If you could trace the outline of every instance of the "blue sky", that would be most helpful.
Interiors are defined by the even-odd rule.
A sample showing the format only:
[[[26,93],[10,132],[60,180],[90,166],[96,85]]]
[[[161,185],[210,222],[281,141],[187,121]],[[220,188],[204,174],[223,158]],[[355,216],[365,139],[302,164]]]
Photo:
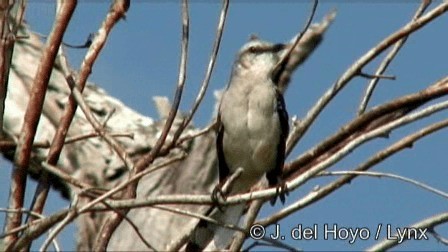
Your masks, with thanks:
[[[151,98],[156,95],[172,97],[177,80],[180,48],[180,6],[177,1],[137,1],[132,4],[125,21],[118,24],[94,67],[90,80],[134,109],[147,116],[157,117]],[[420,1],[322,1],[318,8],[315,20],[320,21],[322,17],[332,9],[337,9],[337,16],[321,45],[308,61],[298,69],[285,96],[289,114],[303,117],[309,109],[325,91],[353,62],[381,40],[407,23],[413,15]],[[286,232],[299,224],[308,227],[316,223],[321,230],[327,224],[350,228],[368,228],[373,232],[379,224],[402,227],[447,210],[448,204],[446,199],[405,183],[385,178],[381,179],[363,177],[356,180],[325,199],[291,216],[281,223],[281,230]],[[225,87],[236,52],[252,34],[273,42],[286,42],[300,30],[308,16],[311,5],[308,1],[236,1],[231,4],[220,53],[207,95],[193,122],[199,127],[205,126],[210,120],[214,102],[213,91]],[[408,41],[385,74],[397,76],[396,81],[382,80],[375,93],[371,104],[377,104],[424,88],[447,74],[446,53],[448,17],[444,16],[413,35]],[[413,147],[378,165],[374,170],[393,173],[413,178],[447,192],[448,171],[444,165],[448,135],[446,129],[442,131],[419,142]],[[184,111],[188,111],[203,79],[214,37],[220,6],[218,1],[194,1],[190,6],[190,47],[186,87],[181,106]],[[289,159],[296,157],[352,119],[355,115],[360,99],[368,80],[356,77],[327,108],[295,149]],[[83,44],[89,33],[96,31],[109,7],[109,1],[81,1],[64,39],[68,44]],[[427,124],[447,117],[448,112],[442,112],[432,117],[394,132],[388,139],[378,139],[365,145],[332,168],[339,170],[352,169],[366,158],[404,136]],[[295,241],[287,238],[287,244],[306,250],[361,250],[376,242],[372,239],[349,244],[347,240],[324,240],[320,231],[317,241]],[[48,1],[30,1],[27,9],[26,18],[32,29],[48,35],[53,17],[53,5]],[[398,248],[408,250],[447,250],[430,236],[430,241],[411,241]],[[292,193],[286,203],[291,203],[308,192],[317,185],[324,185],[336,178],[328,177],[312,180]],[[73,68],[78,69],[86,50],[69,49],[68,53]],[[73,226],[59,238],[65,251],[74,248]],[[48,213],[65,206],[68,202],[60,202],[57,193],[53,193]],[[5,175],[0,180],[4,184],[9,183],[10,164],[0,160]],[[7,186],[0,193],[0,206],[7,206]],[[262,217],[278,209],[279,205],[263,207]],[[363,70],[373,73],[379,61],[375,61]],[[444,236],[448,237],[448,226],[436,229]]]

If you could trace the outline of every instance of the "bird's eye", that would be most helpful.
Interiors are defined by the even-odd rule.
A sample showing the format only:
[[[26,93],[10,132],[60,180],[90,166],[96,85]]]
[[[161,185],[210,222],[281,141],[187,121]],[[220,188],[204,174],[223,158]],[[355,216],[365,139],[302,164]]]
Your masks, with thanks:
[[[250,46],[248,49],[248,52],[255,53],[257,50],[258,49],[254,46]]]

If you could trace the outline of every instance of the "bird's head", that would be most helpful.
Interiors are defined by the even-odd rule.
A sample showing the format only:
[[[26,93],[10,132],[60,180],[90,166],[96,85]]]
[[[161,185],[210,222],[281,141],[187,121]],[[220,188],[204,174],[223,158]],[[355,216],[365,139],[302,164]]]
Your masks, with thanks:
[[[286,48],[284,44],[275,44],[264,41],[259,39],[253,36],[240,50],[237,56],[237,58],[234,64],[234,74],[241,75],[251,74],[264,75],[270,75],[273,69],[278,62],[280,57],[281,51]]]

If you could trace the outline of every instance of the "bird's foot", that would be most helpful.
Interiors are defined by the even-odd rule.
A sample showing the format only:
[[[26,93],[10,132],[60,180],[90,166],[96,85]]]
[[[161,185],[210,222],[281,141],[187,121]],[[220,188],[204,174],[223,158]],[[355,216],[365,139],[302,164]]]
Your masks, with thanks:
[[[222,190],[221,186],[219,185],[218,185],[213,189],[212,193],[211,198],[213,202],[213,205],[219,209],[221,211],[223,211],[221,202],[224,201],[225,201],[226,197]]]
[[[282,183],[281,181],[277,187],[276,185],[276,195],[270,200],[270,204],[273,205],[276,203],[277,197],[279,197],[282,204],[284,204],[287,196],[289,195],[288,189],[286,184],[283,180]]]

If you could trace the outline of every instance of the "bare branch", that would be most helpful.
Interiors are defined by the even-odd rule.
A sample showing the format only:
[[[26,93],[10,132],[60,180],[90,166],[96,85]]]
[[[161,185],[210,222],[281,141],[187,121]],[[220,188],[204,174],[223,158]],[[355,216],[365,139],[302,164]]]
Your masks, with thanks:
[[[369,79],[382,79],[395,80],[396,78],[395,76],[391,76],[378,74],[369,74],[362,72],[358,73],[359,76]]]
[[[351,175],[358,175],[375,177],[380,178],[384,177],[391,178],[410,183],[416,186],[445,198],[448,198],[448,193],[432,187],[424,183],[402,176],[390,173],[377,172],[359,171],[326,171],[319,173],[318,176]]]
[[[308,112],[305,118],[300,123],[300,125],[295,131],[291,132],[287,142],[287,154],[289,154],[293,148],[302,137],[320,113],[341,89],[361,71],[363,67],[369,63],[374,59],[382,52],[394,44],[400,39],[414,32],[443,14],[448,10],[448,2],[444,2],[425,15],[417,19],[412,21],[382,41],[376,46],[370,50],[350,66],[340,78],[329,88],[312,108]]]
[[[192,134],[186,135],[183,137],[179,139],[178,143],[181,144],[184,142],[188,141],[197,137],[205,134],[214,129],[216,125],[216,119],[214,122],[207,126],[203,129],[196,132]]]
[[[345,145],[349,141],[355,137],[361,135],[387,123],[399,118],[429,101],[444,95],[448,92],[448,77],[445,77],[425,89],[415,93],[398,98],[392,101],[378,106],[363,114],[341,128],[340,130],[300,156],[295,160],[284,167],[284,177],[295,176],[304,172],[316,161],[324,159]]]
[[[12,183],[10,189],[10,193],[9,208],[14,209],[21,209],[23,206],[24,195],[26,187],[26,182],[27,170],[30,160],[31,150],[42,110],[44,100],[46,91],[57,53],[60,43],[76,6],[76,1],[64,1],[61,7],[61,11],[57,15],[44,52],[34,80],[28,105],[25,113],[23,126],[15,156],[15,163],[11,177]],[[7,231],[20,225],[22,215],[19,211],[18,213],[12,213],[7,215],[5,230]],[[17,235],[13,235],[5,238],[5,244],[8,251],[17,239]]]
[[[56,236],[65,227],[77,216],[76,211],[69,211],[68,213],[63,220],[58,223],[53,230],[51,230],[49,235],[47,239],[45,240],[40,249],[41,252],[43,251],[47,251],[47,249],[49,245]],[[71,203],[71,208],[74,209],[77,207],[78,199],[76,195]]]
[[[25,233],[19,237],[17,241],[11,251],[18,251],[23,248],[29,245],[31,241],[38,238],[41,235],[46,232],[50,229],[57,223],[61,221],[66,217],[70,210],[62,210],[48,217],[30,222],[28,223],[29,227]]]
[[[428,230],[430,234],[432,234],[435,239],[439,242],[445,245],[446,246],[448,246],[448,239],[443,237],[437,232],[435,230],[433,226],[432,228],[428,228],[430,229]]]
[[[79,141],[84,140],[95,137],[100,137],[101,135],[97,132],[91,132],[93,133],[82,134],[84,135],[75,136],[67,138],[64,144],[70,144]],[[126,137],[132,139],[134,139],[134,134],[132,133],[110,133],[108,134],[112,137]]]
[[[406,238],[410,232],[417,230],[421,235],[421,232],[427,232],[428,229],[433,229],[434,227],[448,222],[448,211],[428,218],[409,226],[407,229],[403,230],[405,238],[402,240],[400,244],[398,239],[386,239],[378,243],[371,247],[366,249],[366,251],[385,251],[398,245],[403,244],[403,242],[408,240]]]
[[[182,125],[177,129],[173,137],[172,144],[170,145],[174,145],[177,140],[186,127],[188,126],[196,112],[199,106],[202,101],[208,87],[210,80],[215,64],[219,51],[221,40],[222,42],[222,35],[224,30],[226,18],[228,12],[229,0],[223,0],[220,17],[216,31],[216,35],[212,51],[207,69],[206,74],[201,86],[200,90],[192,107],[189,113],[187,118],[183,121]]]
[[[85,183],[76,179],[68,174],[66,174],[63,170],[56,167],[45,162],[42,162],[42,167],[43,167],[49,172],[57,176],[66,182],[82,189],[85,189],[92,188],[92,186]]]
[[[110,197],[120,191],[124,189],[131,183],[150,173],[162,168],[163,168],[175,162],[177,162],[185,157],[184,155],[178,155],[180,156],[175,156],[172,158],[152,167],[149,167],[149,169],[142,171],[134,176],[130,179],[119,185],[110,190],[106,193],[97,198],[88,204],[87,204],[77,211],[81,213],[86,211],[93,207],[96,204]],[[111,206],[115,209],[119,208],[111,204]]]
[[[252,251],[253,248],[260,247],[268,247],[281,248],[285,249],[288,251],[302,251],[304,250],[297,249],[284,243],[281,243],[277,240],[269,240],[268,242],[264,242],[256,241],[254,242],[243,250],[244,251]]]
[[[147,248],[153,251],[155,251],[156,250],[142,234],[137,226],[130,218],[125,215],[122,215],[123,219],[128,223],[137,235],[142,242],[144,243]],[[118,214],[121,214],[119,210],[115,209],[108,204],[106,202],[102,201],[103,204],[110,209]]]
[[[444,101],[430,106],[424,109],[418,111],[386,124],[371,131],[365,134],[359,136],[355,138],[349,142],[339,150],[323,161],[318,163],[298,177],[294,179],[289,183],[287,185],[288,189],[296,188],[301,185],[314,176],[343,158],[344,157],[352,152],[355,148],[368,141],[375,138],[383,135],[387,132],[415,121],[428,116],[439,111],[443,110],[448,108],[448,101]]]
[[[374,75],[375,76],[381,76],[392,61],[398,53],[401,48],[405,43],[408,37],[409,36],[405,36],[397,42],[381,63]],[[372,94],[380,78],[381,77],[374,77],[369,83],[358,109],[358,115],[361,115],[365,110]],[[419,18],[425,11],[430,4],[432,0],[422,0],[422,2],[413,16],[412,20]]]
[[[72,93],[76,101],[80,107],[89,122],[98,134],[110,145],[126,166],[130,170],[134,169],[134,162],[130,159],[128,154],[123,146],[117,141],[104,129],[102,124],[95,118],[90,108],[86,103],[83,98],[81,93],[77,86],[73,85],[74,81],[72,75],[67,76],[67,80],[69,83],[71,82]]]
[[[319,44],[321,39],[316,39],[315,46],[311,46],[312,50],[301,50],[301,52],[297,52],[305,47],[302,45],[299,47],[301,40],[308,30],[314,17],[318,4],[318,0],[313,1],[312,9],[303,29],[299,33],[287,51],[282,56],[272,71],[272,78],[283,94],[289,82],[292,73],[299,64],[299,58],[306,58],[311,51]],[[308,33],[311,34],[312,30]]]
[[[37,219],[41,219],[46,217],[36,212],[33,212],[27,209],[10,209],[0,208],[0,212],[4,212],[8,213],[9,212],[21,212],[33,217]],[[17,233],[27,229],[29,227],[30,223],[28,223],[14,229],[9,232],[5,233],[4,233],[0,235],[0,239],[2,239],[13,233]],[[53,240],[53,247],[54,245],[56,251],[60,251],[58,243],[56,240]]]

